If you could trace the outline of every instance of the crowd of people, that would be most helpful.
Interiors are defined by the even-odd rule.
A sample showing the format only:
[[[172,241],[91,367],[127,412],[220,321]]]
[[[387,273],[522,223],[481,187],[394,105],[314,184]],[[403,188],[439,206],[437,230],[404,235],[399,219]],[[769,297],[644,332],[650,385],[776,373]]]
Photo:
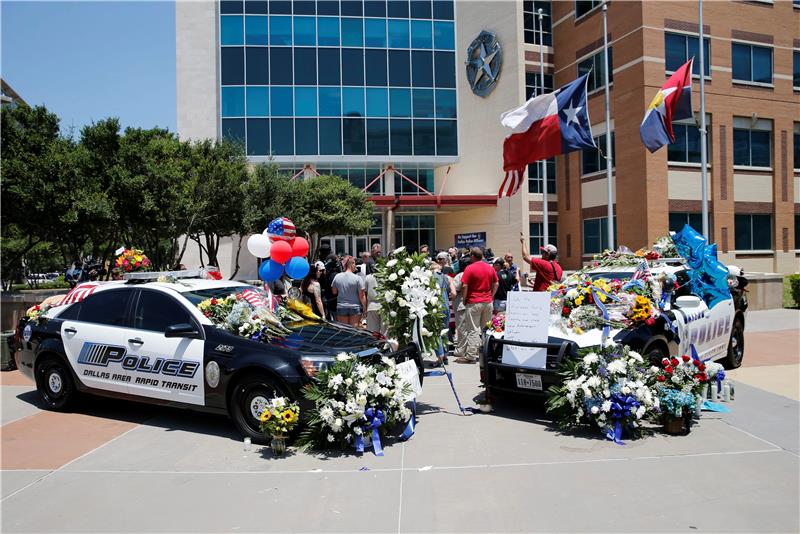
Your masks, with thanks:
[[[451,312],[445,319],[444,327],[450,334],[434,349],[437,357],[446,363],[449,354],[459,363],[471,364],[477,362],[481,343],[481,331],[496,313],[505,312],[509,292],[520,291],[520,285],[528,286],[534,291],[546,291],[551,284],[562,279],[563,271],[557,260],[558,249],[550,243],[540,248],[541,258],[530,255],[522,235],[520,241],[523,261],[531,267],[526,280],[511,252],[496,257],[491,250],[477,247],[458,249],[454,247],[433,253],[428,245],[420,246],[418,252],[431,257],[431,267],[442,291],[443,306]],[[313,264],[309,273],[299,286],[299,294],[318,316],[356,327],[363,327],[375,331],[381,331],[381,321],[375,291],[378,284],[374,275],[375,266],[382,256],[381,244],[374,244],[369,252],[362,252],[358,258],[351,256],[337,256],[323,246],[319,253],[320,259]],[[288,289],[279,281],[270,285],[274,295],[286,294]]]

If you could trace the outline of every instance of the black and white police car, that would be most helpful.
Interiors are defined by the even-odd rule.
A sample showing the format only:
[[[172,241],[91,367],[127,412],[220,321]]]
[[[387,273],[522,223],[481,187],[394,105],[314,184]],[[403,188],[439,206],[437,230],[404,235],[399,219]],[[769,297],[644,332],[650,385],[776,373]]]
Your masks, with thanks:
[[[730,297],[719,302],[710,308],[701,298],[690,293],[686,268],[679,263],[659,263],[650,268],[653,277],[665,273],[673,276],[681,288],[672,293],[663,313],[669,321],[660,316],[652,326],[642,325],[635,328],[610,330],[609,339],[628,346],[657,365],[665,356],[688,354],[693,345],[701,360],[719,361],[728,369],[741,366],[744,355],[744,333],[747,305],[746,295],[742,290],[747,281],[739,275],[739,287],[732,289]],[[486,388],[488,399],[495,392],[510,392],[543,395],[551,385],[557,385],[560,381],[558,370],[563,359],[577,356],[578,350],[601,345],[602,331],[598,329],[589,330],[581,334],[567,333],[556,326],[559,321],[553,320],[550,325],[547,344],[529,344],[511,341],[486,335],[481,356],[481,380]],[[533,369],[503,364],[503,348],[505,344],[522,346],[547,347],[546,367]],[[629,280],[637,267],[598,267],[582,271],[590,277],[595,278]]]
[[[68,411],[80,392],[190,408],[229,415],[241,433],[257,442],[263,442],[264,436],[259,430],[259,417],[269,399],[275,395],[286,396],[305,404],[300,390],[340,352],[352,352],[363,358],[392,357],[399,362],[412,359],[422,368],[422,362],[416,346],[411,344],[396,352],[381,334],[329,322],[305,321],[285,324],[291,332],[284,337],[276,337],[265,343],[238,336],[216,327],[197,308],[198,303],[208,298],[259,290],[245,283],[206,279],[196,272],[153,273],[153,278],[80,285],[70,294],[84,297],[74,302],[51,308],[39,320],[22,320],[19,326],[20,348],[16,355],[18,368],[34,381],[46,409]],[[179,277],[171,282],[157,282],[156,276],[165,274]]]

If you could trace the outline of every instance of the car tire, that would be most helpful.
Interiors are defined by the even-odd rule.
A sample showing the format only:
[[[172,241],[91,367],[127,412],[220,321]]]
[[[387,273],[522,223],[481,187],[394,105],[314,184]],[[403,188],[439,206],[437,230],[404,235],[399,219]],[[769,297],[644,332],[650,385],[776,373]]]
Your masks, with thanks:
[[[60,358],[53,356],[48,356],[36,365],[36,384],[39,395],[47,410],[63,412],[68,411],[73,405],[77,396],[77,393],[73,379],[67,366]]]
[[[740,318],[736,318],[734,321],[728,348],[727,356],[723,362],[726,369],[734,369],[740,367],[742,363],[744,354],[744,325]]]
[[[230,415],[235,425],[243,437],[249,437],[253,443],[262,444],[268,443],[269,439],[260,429],[260,423],[259,419],[260,413],[270,399],[276,396],[287,396],[271,377],[263,374],[250,374],[237,382],[231,395],[230,406]]]
[[[662,359],[670,357],[669,355],[660,344],[656,344],[647,348],[644,355],[645,361],[657,366],[661,366]]]

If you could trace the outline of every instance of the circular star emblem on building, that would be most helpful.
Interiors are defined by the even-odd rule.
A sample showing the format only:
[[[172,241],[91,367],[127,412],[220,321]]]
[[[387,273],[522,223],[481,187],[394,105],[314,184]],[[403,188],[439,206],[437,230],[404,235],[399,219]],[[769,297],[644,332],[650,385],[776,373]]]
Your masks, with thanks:
[[[502,48],[495,35],[487,31],[482,31],[472,42],[467,50],[466,71],[468,81],[473,92],[477,95],[483,97],[488,96],[495,87],[499,76],[502,64]]]

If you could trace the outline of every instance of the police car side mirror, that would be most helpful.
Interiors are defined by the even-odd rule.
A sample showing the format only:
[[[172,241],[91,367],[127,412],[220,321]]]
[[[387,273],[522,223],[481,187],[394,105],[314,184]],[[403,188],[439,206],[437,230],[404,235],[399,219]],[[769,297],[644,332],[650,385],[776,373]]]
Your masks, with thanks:
[[[200,334],[194,325],[187,323],[179,323],[167,327],[165,331],[165,337],[170,338],[178,337],[195,338],[200,337]]]
[[[700,306],[703,301],[699,297],[692,295],[688,295],[686,296],[681,296],[677,298],[675,303],[677,307],[685,309],[696,308]]]

